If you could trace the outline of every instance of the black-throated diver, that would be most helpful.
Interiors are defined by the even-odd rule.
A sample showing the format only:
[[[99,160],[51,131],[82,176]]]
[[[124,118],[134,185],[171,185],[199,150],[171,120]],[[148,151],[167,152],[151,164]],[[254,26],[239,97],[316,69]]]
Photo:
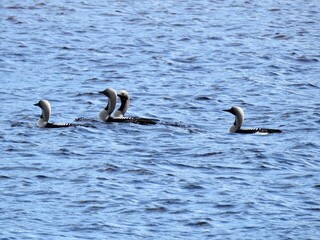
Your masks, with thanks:
[[[37,122],[37,126],[41,128],[58,128],[76,126],[80,126],[80,125],[68,123],[50,123],[48,122],[51,115],[51,105],[49,101],[44,99],[42,100],[41,100],[37,103],[33,105],[38,106],[42,109],[42,115],[41,113],[40,117]]]
[[[233,107],[227,110],[225,110],[223,111],[229,112],[235,116],[235,121],[233,125],[229,128],[229,132],[232,133],[238,133],[247,134],[258,133],[263,134],[274,133],[278,133],[282,132],[281,130],[277,129],[260,128],[242,129],[241,127],[244,121],[244,113],[241,107],[237,106],[233,106]]]
[[[111,115],[114,110],[116,106],[117,94],[115,90],[111,88],[107,88],[103,91],[98,92],[101,93],[108,97],[108,103],[106,107],[102,110],[100,111],[99,116],[99,120],[104,122],[108,122],[108,120],[111,116]]]
[[[116,91],[112,88],[108,88],[103,91],[99,92],[103,94],[108,97],[108,103],[106,107],[99,114],[99,120],[100,120],[104,122],[113,122],[128,123],[132,123],[144,125],[151,125],[156,124],[160,120],[154,119],[135,117],[124,117],[124,115],[128,108],[130,103],[130,101],[128,93],[124,90],[120,91],[118,95],[120,97],[121,101],[121,105],[119,109],[113,114],[115,115],[111,115],[114,110],[116,105],[117,95]]]
[[[128,109],[130,105],[130,98],[128,92],[126,90],[122,90],[118,92],[117,95],[120,99],[121,103],[120,107],[113,113],[113,117],[115,118],[124,117],[124,116]]]

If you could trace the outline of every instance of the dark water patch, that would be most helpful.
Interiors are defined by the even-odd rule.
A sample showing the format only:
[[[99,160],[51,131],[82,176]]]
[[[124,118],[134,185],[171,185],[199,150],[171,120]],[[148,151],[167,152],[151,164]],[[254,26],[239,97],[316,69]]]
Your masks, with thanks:
[[[311,211],[320,212],[320,207],[316,207],[312,208],[303,208],[306,210]]]
[[[126,170],[125,173],[139,175],[155,175],[155,172],[151,171],[147,169],[141,168],[137,169],[134,169]]]
[[[195,166],[182,163],[175,163],[174,166],[180,168],[189,168],[194,169],[195,167]]]
[[[216,41],[220,41],[225,40],[221,37],[216,36],[213,36],[209,37],[206,39]]]
[[[100,212],[108,207],[98,206],[90,206],[88,207],[82,212],[87,213],[93,213]]]
[[[208,157],[220,155],[225,153],[221,152],[207,152],[205,153],[198,153],[194,155],[195,158],[202,157]]]
[[[171,198],[169,199],[162,199],[161,202],[162,203],[165,205],[183,205],[185,202],[186,201],[178,198]]]
[[[320,87],[315,84],[306,82],[300,82],[302,83],[297,83],[289,84],[289,86],[300,89],[313,88],[319,89],[318,88]]]
[[[200,130],[189,124],[189,125],[184,123],[178,122],[161,121],[159,124],[170,127],[174,127],[179,128],[186,130],[190,133],[195,133],[200,131]]]
[[[171,60],[179,63],[195,63],[198,59],[198,57],[196,56],[190,56],[192,57],[180,58],[175,58]]]
[[[147,207],[146,206],[145,211],[150,212],[154,212],[163,213],[168,211],[168,209],[166,207],[162,206],[153,206],[151,207]]]
[[[225,176],[216,176],[215,179],[219,180],[223,180],[224,182],[224,180],[228,181],[232,180],[230,181],[238,181],[242,183],[242,184],[246,184],[242,182],[245,182],[245,178],[242,178],[234,176],[229,176],[223,175]]]
[[[41,196],[46,195],[50,195],[48,196],[56,195],[60,195],[61,193],[57,191],[49,190],[37,190],[39,191],[34,191],[30,193],[33,195]]]
[[[0,180],[3,180],[10,179],[12,178],[4,175],[0,175]]]
[[[77,203],[81,205],[85,205],[92,204],[90,205],[94,204],[92,205],[101,204],[105,204],[106,202],[107,201],[102,201],[94,199],[95,200],[91,199],[93,200],[79,200]]]
[[[221,209],[228,209],[235,208],[235,205],[227,203],[217,203],[213,206],[216,208]]]
[[[193,227],[209,227],[213,226],[209,223],[213,220],[209,218],[207,219],[196,220],[188,223],[187,222],[186,226]]]
[[[44,175],[36,175],[35,178],[44,180],[49,179],[51,179],[51,177]]]
[[[23,24],[24,22],[20,20],[16,19],[18,18],[14,16],[10,16],[6,18],[6,20],[12,23],[17,24]]]
[[[97,170],[99,172],[116,172],[120,171],[120,168],[118,166],[111,164],[106,164],[103,166],[104,167]]]
[[[193,190],[203,190],[204,188],[204,187],[198,184],[190,183],[188,184],[184,184],[183,187],[184,189]]]
[[[54,152],[51,154],[55,155],[66,156],[84,156],[84,155],[80,153],[75,150],[72,150],[68,148],[61,148],[56,151],[58,152]],[[64,134],[59,134],[62,135]]]
[[[36,167],[20,166],[7,166],[5,167],[0,167],[0,170],[3,171],[24,171],[22,172],[27,171],[41,171],[44,169]]]
[[[288,40],[292,38],[293,37],[291,37],[279,32],[278,32],[273,35],[273,39],[280,40]]]
[[[303,55],[301,56],[294,56],[297,54],[290,54],[293,56],[293,60],[298,61],[296,62],[307,63],[316,63],[320,61],[319,58],[315,58]]]
[[[277,8],[270,8],[272,9],[268,9],[268,11],[275,12],[281,11],[281,9]]]
[[[295,180],[293,179],[308,178],[306,179],[310,178],[313,178],[314,176],[313,174],[307,173],[303,175],[299,174],[295,174],[297,173],[291,175],[285,176],[284,175],[284,179],[288,179],[292,180],[290,179]]]
[[[194,100],[201,101],[210,101],[213,99],[207,96],[198,96],[194,98],[196,99]]]
[[[228,43],[223,46],[227,47],[239,47],[245,45],[242,43],[238,42],[234,42],[232,43]]]
[[[36,126],[35,123],[25,122],[15,122],[11,124],[11,127],[23,127],[32,128]]]
[[[5,7],[5,8],[15,10],[21,9],[25,9],[27,7],[20,4],[16,4],[14,5],[13,5]]]
[[[79,117],[73,120],[76,122],[84,122],[97,123],[101,123],[101,121],[91,118],[81,117]],[[92,126],[94,125],[90,125],[90,124],[87,126]]]
[[[89,96],[87,97],[96,96],[101,96],[101,95],[98,91],[97,89],[97,92],[92,92],[78,93],[74,96],[77,97],[82,97]]]

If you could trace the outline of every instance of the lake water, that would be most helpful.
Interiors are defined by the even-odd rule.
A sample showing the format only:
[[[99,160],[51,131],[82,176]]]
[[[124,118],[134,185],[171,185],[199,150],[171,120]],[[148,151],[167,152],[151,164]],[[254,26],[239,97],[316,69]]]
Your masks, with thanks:
[[[0,0],[0,90],[1,94],[0,123],[0,239],[320,239],[320,130],[320,83],[320,4],[318,0],[272,0],[263,1],[207,0],[148,1]],[[104,124],[97,121],[99,111],[106,106],[107,98],[97,93],[108,87],[127,90],[131,97],[131,105],[126,115],[161,119],[160,124],[149,126],[130,124]],[[282,134],[258,135],[240,135],[227,133],[234,120],[232,115],[222,111],[234,105],[242,106],[246,115],[244,126],[278,128],[283,130]],[[74,122],[79,118],[87,119],[93,127],[76,127],[60,129],[42,129],[35,126],[41,110],[33,104],[44,98],[52,103],[52,122]]]

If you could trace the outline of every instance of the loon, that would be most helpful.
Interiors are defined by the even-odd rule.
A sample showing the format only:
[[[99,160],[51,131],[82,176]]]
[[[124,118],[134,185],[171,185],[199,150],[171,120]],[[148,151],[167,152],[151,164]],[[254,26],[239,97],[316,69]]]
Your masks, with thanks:
[[[113,113],[113,117],[118,118],[122,117],[123,118],[129,107],[130,103],[130,98],[128,92],[124,90],[122,90],[116,94],[120,98],[121,104],[118,110],[117,110]]]
[[[152,125],[156,124],[160,120],[154,119],[135,117],[123,117],[126,112],[129,106],[130,102],[129,94],[124,90],[121,91],[117,94],[115,90],[111,88],[108,88],[104,90],[104,91],[98,92],[103,94],[108,97],[108,103],[106,107],[99,113],[99,120],[100,120],[107,123],[110,122],[131,123],[139,124],[144,125]],[[111,115],[114,110],[116,105],[117,95],[118,95],[121,100],[121,105],[119,109],[115,111],[114,115]]]
[[[37,103],[33,105],[38,106],[42,109],[42,115],[41,113],[40,117],[37,122],[37,126],[41,128],[60,128],[65,127],[78,126],[77,124],[65,123],[50,123],[48,122],[51,115],[51,105],[49,101],[42,99],[44,100],[41,100]]]
[[[234,106],[231,108],[223,111],[229,112],[234,115],[235,115],[235,121],[233,125],[229,128],[229,132],[232,133],[252,134],[253,133],[265,134],[272,133],[279,133],[283,131],[276,129],[259,128],[243,129],[241,128],[242,124],[244,121],[244,113],[242,109],[238,106]]]
[[[99,120],[104,122],[108,122],[109,118],[111,118],[111,115],[114,110],[116,106],[117,94],[115,90],[111,88],[107,88],[103,91],[98,92],[102,94],[103,94],[108,97],[108,103],[106,107],[102,110],[100,111],[99,116]]]

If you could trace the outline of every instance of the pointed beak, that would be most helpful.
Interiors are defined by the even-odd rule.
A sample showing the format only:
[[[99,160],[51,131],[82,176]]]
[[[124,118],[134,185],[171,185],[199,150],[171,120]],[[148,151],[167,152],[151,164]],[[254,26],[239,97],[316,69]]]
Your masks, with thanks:
[[[32,105],[36,106],[40,106],[39,103],[39,102]]]
[[[231,113],[231,109],[227,109],[222,111],[229,112]]]

